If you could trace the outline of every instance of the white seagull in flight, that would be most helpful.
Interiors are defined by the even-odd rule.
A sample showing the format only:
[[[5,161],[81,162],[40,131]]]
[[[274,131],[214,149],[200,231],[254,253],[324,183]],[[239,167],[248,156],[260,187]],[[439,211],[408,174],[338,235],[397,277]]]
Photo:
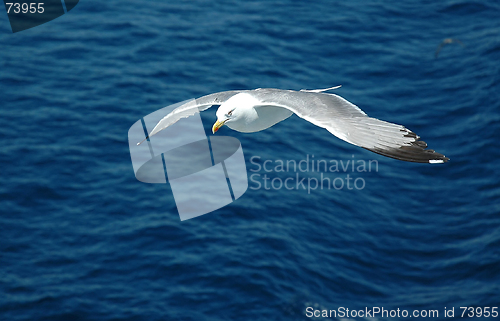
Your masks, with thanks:
[[[427,144],[417,135],[403,126],[370,117],[358,107],[338,95],[331,94],[325,92],[338,87],[324,89],[293,91],[294,90],[266,89],[228,91],[211,94],[189,102],[177,108],[160,120],[147,137],[140,143],[183,118],[188,117],[209,108],[213,105],[220,105],[216,113],[217,119],[212,129],[213,134],[221,127],[225,125],[234,130],[247,133],[262,131],[284,120],[294,114],[320,127],[324,128],[337,137],[347,142],[385,156],[405,161],[423,163],[444,163],[450,159],[443,155],[427,148]]]

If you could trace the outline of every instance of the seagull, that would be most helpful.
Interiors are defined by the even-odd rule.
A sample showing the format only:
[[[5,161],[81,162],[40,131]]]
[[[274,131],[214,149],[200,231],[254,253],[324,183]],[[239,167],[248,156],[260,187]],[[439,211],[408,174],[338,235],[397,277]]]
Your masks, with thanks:
[[[340,96],[326,92],[341,87],[337,86],[332,88],[298,91],[267,88],[263,89],[230,91],[215,93],[193,100],[178,107],[160,120],[146,138],[137,145],[180,120],[205,110],[214,105],[219,105],[216,115],[217,119],[212,128],[213,135],[224,125],[234,130],[245,133],[250,133],[264,130],[288,118],[293,114],[317,126],[325,129],[332,134],[347,142],[384,156],[404,161],[422,163],[444,163],[450,159],[443,155],[427,148],[427,144],[416,134],[403,126],[370,117],[358,107]]]
[[[455,43],[460,44],[463,48],[464,44],[461,41],[457,39],[447,38],[445,38],[437,48],[435,54],[435,58],[437,58],[439,53],[441,50],[445,45]]]

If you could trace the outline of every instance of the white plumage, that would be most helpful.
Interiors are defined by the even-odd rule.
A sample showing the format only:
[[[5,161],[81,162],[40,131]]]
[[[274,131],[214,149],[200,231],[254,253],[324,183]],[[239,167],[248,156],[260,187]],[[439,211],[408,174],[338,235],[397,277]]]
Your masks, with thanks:
[[[148,137],[152,136],[181,119],[207,109],[213,105],[221,105],[217,111],[217,121],[212,129],[214,133],[223,125],[240,132],[257,132],[268,128],[284,120],[294,114],[320,127],[324,128],[337,137],[354,145],[359,146],[379,154],[404,161],[427,163],[443,163],[450,159],[432,150],[426,149],[427,145],[414,133],[403,126],[369,117],[358,107],[339,96],[324,92],[338,87],[324,89],[295,91],[275,89],[263,89],[221,92],[208,95],[187,103],[177,108],[158,122]]]

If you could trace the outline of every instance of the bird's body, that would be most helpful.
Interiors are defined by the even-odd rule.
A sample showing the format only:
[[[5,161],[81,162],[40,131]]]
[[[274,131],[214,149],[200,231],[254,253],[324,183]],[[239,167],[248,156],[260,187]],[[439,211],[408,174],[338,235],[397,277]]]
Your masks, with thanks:
[[[224,108],[220,108],[218,112],[222,116],[217,115],[218,119],[222,117],[226,108],[232,109],[233,106],[237,107],[241,116],[237,121],[233,120],[225,123],[230,128],[237,131],[247,133],[262,131],[282,121],[291,116],[293,112],[285,108],[268,105],[262,105],[260,101],[250,94],[243,92],[233,96],[224,104]]]
[[[437,58],[441,50],[444,46],[449,44],[456,43],[463,47],[464,45],[461,41],[457,39],[447,38],[443,40],[437,48],[435,54],[435,58]]]
[[[318,126],[326,129],[334,135],[343,140],[382,155],[406,161],[425,163],[443,163],[449,159],[443,155],[426,149],[427,145],[414,133],[403,126],[368,117],[361,109],[339,96],[324,92],[338,87],[317,90],[304,90],[298,91],[274,89],[262,89],[222,92],[208,95],[182,105],[160,120],[148,137],[150,137],[181,119],[207,109],[213,105],[221,105],[217,111],[217,120],[212,129],[214,133],[224,124],[236,131],[248,133],[264,130],[284,120],[294,114]]]

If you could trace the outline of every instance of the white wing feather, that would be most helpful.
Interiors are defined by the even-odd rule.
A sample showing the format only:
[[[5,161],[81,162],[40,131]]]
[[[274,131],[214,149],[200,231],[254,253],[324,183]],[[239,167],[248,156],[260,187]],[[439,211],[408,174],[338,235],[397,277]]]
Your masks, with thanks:
[[[367,116],[360,108],[339,96],[318,91],[296,91],[272,89],[262,89],[251,93],[262,103],[262,107],[267,106],[281,107],[290,110],[300,117],[320,127],[324,128],[337,137],[347,142],[385,156],[411,162],[432,163],[444,163],[450,159],[432,150],[426,150],[427,144],[421,140],[419,136],[401,125],[391,123]]]
[[[160,131],[170,126],[178,121],[183,118],[187,118],[207,109],[214,105],[219,105],[223,103],[228,99],[238,93],[243,91],[228,91],[224,92],[221,92],[208,95],[202,97],[194,100],[191,100],[175,109],[170,113],[161,119],[145,139],[137,144],[138,146],[148,138],[156,134]]]

